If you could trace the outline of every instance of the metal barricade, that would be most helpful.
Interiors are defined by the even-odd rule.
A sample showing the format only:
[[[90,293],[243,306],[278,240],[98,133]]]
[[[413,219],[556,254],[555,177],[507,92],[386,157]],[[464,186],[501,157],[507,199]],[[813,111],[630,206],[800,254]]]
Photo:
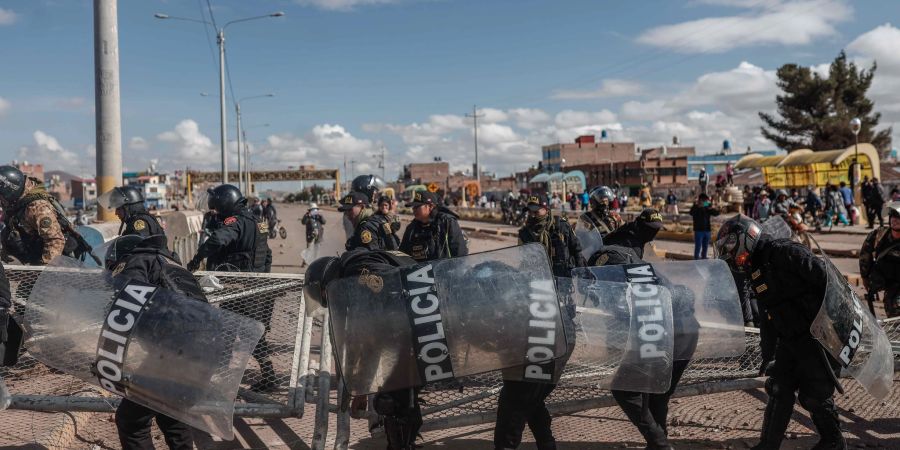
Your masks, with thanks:
[[[235,416],[270,418],[302,417],[307,397],[307,386],[312,375],[310,353],[314,319],[305,316],[302,295],[303,275],[198,272],[197,276],[214,275],[222,287],[207,294],[210,303],[260,321],[266,325],[265,344],[257,347],[244,375],[235,408]],[[0,374],[7,390],[8,409],[0,414],[0,446],[32,443],[51,448],[115,448],[119,446],[115,426],[109,419],[119,402],[118,398],[68,375],[63,374],[45,366],[29,356],[24,348],[19,363],[14,367],[0,369]],[[43,267],[7,266],[6,271],[11,286],[16,318],[21,321],[22,307]],[[271,359],[274,370],[271,374],[263,374],[258,359]],[[251,386],[267,380],[271,386],[264,392],[255,391]]]

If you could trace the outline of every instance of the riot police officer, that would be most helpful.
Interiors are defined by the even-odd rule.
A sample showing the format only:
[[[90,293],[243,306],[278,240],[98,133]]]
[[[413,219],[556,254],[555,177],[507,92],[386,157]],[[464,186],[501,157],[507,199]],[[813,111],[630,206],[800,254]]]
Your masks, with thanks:
[[[228,272],[262,272],[267,273],[271,271],[272,254],[267,242],[269,230],[267,222],[258,222],[253,214],[247,207],[247,201],[238,188],[232,185],[221,185],[208,191],[208,206],[221,221],[221,225],[213,231],[208,238],[198,249],[196,254],[186,267],[192,272],[196,271],[205,258],[207,269]],[[250,317],[263,323],[268,333],[272,316],[275,299],[267,299],[249,306],[243,299],[231,300],[221,303],[222,308]],[[255,390],[265,391],[275,387],[274,379],[275,375],[274,368],[270,359],[271,349],[264,334],[253,351],[254,358],[259,362],[261,370],[261,379],[251,387]]]
[[[603,240],[605,245],[620,245],[626,247],[631,248],[639,258],[643,258],[645,245],[654,240],[659,230],[663,228],[663,223],[661,214],[655,209],[651,208],[645,208],[635,220],[623,225],[607,235]]]
[[[386,239],[385,250],[399,250],[400,240],[396,233],[399,231],[401,226],[399,216],[392,214],[393,208],[393,200],[384,194],[378,197],[377,208],[373,216],[373,220],[376,220],[384,230]]]
[[[600,186],[593,189],[589,196],[589,202],[591,210],[582,214],[581,218],[587,223],[593,226],[600,232],[601,236],[605,236],[622,225],[623,221],[617,212],[611,209],[611,205],[615,199],[615,195],[610,187],[604,186]]]
[[[416,191],[411,202],[405,205],[413,209],[414,219],[407,227],[400,244],[400,250],[420,262],[468,255],[468,243],[458,223],[458,216],[444,206],[440,206],[436,194],[428,191]]]
[[[870,232],[866,238],[860,252],[859,261],[860,273],[867,291],[867,298],[871,304],[879,291],[884,291],[884,305],[887,318],[900,316],[900,202],[892,202],[884,206],[883,215],[888,215],[888,226],[879,228]]]
[[[77,232],[66,216],[63,209],[46,190],[41,180],[29,177],[13,166],[0,166],[0,199],[5,213],[4,218],[5,227],[0,235],[3,244],[0,256],[6,262],[11,255],[24,264],[33,265],[46,265],[57,256],[63,255],[79,257],[90,252],[91,248]]]
[[[496,449],[513,449],[519,446],[526,423],[534,434],[538,450],[556,449],[556,442],[551,429],[551,417],[544,401],[556,387],[555,383],[541,383],[504,379],[499,396],[497,415],[494,436],[494,445]],[[583,267],[585,262],[581,252],[581,247],[569,223],[562,217],[552,215],[546,196],[530,195],[526,203],[529,213],[526,223],[519,231],[519,244],[536,243],[543,245],[550,261],[554,276],[571,278],[571,270],[576,267]],[[566,306],[570,320],[574,315],[575,305],[571,304]]]
[[[725,222],[720,229],[714,244],[719,258],[726,261],[733,272],[748,274],[750,286],[757,299],[761,316],[760,332],[763,362],[759,375],[770,375],[765,386],[768,396],[760,442],[754,449],[778,449],[784,437],[796,400],[809,412],[821,438],[815,449],[846,449],[832,395],[838,383],[836,377],[839,363],[829,356],[810,333],[810,327],[821,307],[828,278],[824,262],[818,258],[806,247],[787,238],[777,239],[762,233],[758,223],[746,216],[739,214]]]
[[[125,235],[116,239],[105,256],[105,266],[115,274],[125,278],[161,287],[178,293],[197,301],[208,302],[202,289],[190,272],[183,268],[178,257],[167,249],[166,235],[155,235],[145,238],[135,235]],[[164,436],[166,443],[170,449],[188,450],[193,448],[193,436],[191,427],[170,417],[127,399],[123,398],[115,414],[115,421],[122,449],[128,450],[148,449],[154,447],[151,432],[151,424],[154,418]]]
[[[385,182],[380,177],[370,174],[365,175],[359,175],[351,182],[351,192],[358,192],[366,195],[370,204],[375,203],[378,198],[380,193],[385,187]]]
[[[371,251],[363,247],[359,247],[346,252],[339,257],[323,257],[312,262],[306,273],[306,282],[304,288],[304,293],[306,300],[327,307],[327,287],[329,282],[342,278],[368,274],[376,275],[396,268],[415,264],[415,260],[406,255],[396,251],[375,250]],[[383,422],[388,450],[414,450],[416,437],[422,424],[422,415],[418,399],[420,388],[408,388],[395,391],[382,392],[375,394],[372,400],[374,409],[380,416]]]
[[[395,250],[396,247],[390,248],[393,244],[390,226],[384,227],[385,222],[382,216],[376,216],[370,205],[368,198],[363,192],[352,192],[342,197],[338,211],[344,212],[344,217],[352,226],[353,232],[344,246],[347,251],[362,247],[372,250],[384,250],[388,249]]]
[[[119,235],[138,235],[144,237],[165,234],[163,229],[155,217],[150,214],[144,205],[144,197],[140,189],[132,186],[116,187],[100,196],[97,202],[106,209],[114,209],[117,217],[122,221],[119,231]]]

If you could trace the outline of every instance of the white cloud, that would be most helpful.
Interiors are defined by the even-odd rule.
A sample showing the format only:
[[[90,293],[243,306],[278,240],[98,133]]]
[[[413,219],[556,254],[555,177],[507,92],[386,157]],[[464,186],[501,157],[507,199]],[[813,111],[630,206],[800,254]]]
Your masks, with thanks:
[[[478,134],[479,140],[484,142],[489,145],[492,144],[498,144],[506,142],[519,140],[518,136],[513,129],[509,126],[491,123],[479,124]]]
[[[0,8],[0,26],[6,25],[10,25],[16,22],[18,15],[13,11],[8,9]]]
[[[616,114],[605,109],[597,112],[564,110],[556,114],[554,121],[557,126],[561,128],[569,128],[598,125],[615,122],[617,119]]]
[[[551,119],[550,115],[539,109],[517,108],[507,111],[510,117],[518,127],[528,130],[535,129],[548,123]]]
[[[900,30],[889,23],[877,27],[861,35],[851,42],[847,47],[847,51],[851,54],[859,55],[867,59],[874,59],[878,64],[878,70],[881,71],[885,69],[896,71],[900,70],[900,53],[897,46],[900,41]]]
[[[213,144],[212,140],[200,131],[197,122],[191,119],[186,119],[179,122],[174,129],[158,134],[157,139],[161,142],[168,145],[172,153],[171,159],[167,158],[169,162],[179,166],[192,165],[207,168],[217,166],[221,160],[219,147]]]
[[[149,149],[149,145],[145,138],[139,136],[135,136],[130,139],[128,145],[128,149],[132,150],[141,151]]]
[[[768,1],[752,4],[748,1],[714,1],[719,4],[727,3],[731,6],[749,8],[749,13],[731,16],[706,18],[652,28],[642,33],[636,40],[641,43],[685,53],[724,52],[735,48],[764,45],[806,45],[818,39],[836,35],[835,24],[848,20],[852,17],[852,9],[844,0],[800,0],[796,1]]]
[[[351,11],[360,6],[368,6],[398,3],[401,1],[399,0],[295,0],[295,3],[305,6],[310,6],[322,9],[336,11]]]
[[[675,109],[667,104],[665,100],[653,100],[648,102],[632,101],[625,102],[622,106],[621,113],[623,118],[627,120],[658,120],[674,113]]]
[[[639,83],[634,81],[617,79],[608,79],[602,81],[599,88],[592,90],[559,90],[554,92],[551,98],[560,99],[570,99],[579,100],[621,97],[636,96],[641,94],[643,90],[643,86]]]
[[[32,135],[34,140],[34,145],[22,146],[18,152],[18,158],[22,160],[29,160],[43,163],[47,169],[72,169],[72,167],[78,167],[81,159],[78,154],[63,147],[56,138],[40,130],[35,130]]]
[[[848,55],[859,65],[866,68],[873,62],[877,62],[877,69],[868,96],[875,102],[875,110],[882,113],[881,126],[890,126],[896,122],[900,122],[900,56],[896,51],[900,46],[900,30],[888,23],[877,27],[861,35],[852,41],[847,47]],[[894,147],[900,140],[900,127],[894,125],[893,136]]]
[[[744,113],[749,112],[753,114],[761,110],[768,110],[774,107],[774,99],[778,91],[776,84],[776,75],[774,70],[767,71],[748,62],[741,62],[737,68],[723,72],[713,72],[700,76],[689,90],[677,96],[672,102],[676,108],[681,108],[710,105],[735,113]]]
[[[2,116],[6,114],[9,110],[11,106],[11,103],[7,100],[2,97],[0,97],[0,116]]]

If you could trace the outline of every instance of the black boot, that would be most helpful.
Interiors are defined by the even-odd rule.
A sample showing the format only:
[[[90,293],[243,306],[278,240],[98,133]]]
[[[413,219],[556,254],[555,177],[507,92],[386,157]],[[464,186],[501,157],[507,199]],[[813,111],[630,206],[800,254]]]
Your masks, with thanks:
[[[750,450],[778,450],[780,447],[791,418],[793,410],[793,402],[785,401],[788,399],[774,397],[770,395],[764,415],[760,442]]]
[[[811,413],[812,420],[820,436],[820,441],[811,450],[847,450],[847,445],[841,431],[840,424],[837,414],[833,411],[824,410],[816,413]]]

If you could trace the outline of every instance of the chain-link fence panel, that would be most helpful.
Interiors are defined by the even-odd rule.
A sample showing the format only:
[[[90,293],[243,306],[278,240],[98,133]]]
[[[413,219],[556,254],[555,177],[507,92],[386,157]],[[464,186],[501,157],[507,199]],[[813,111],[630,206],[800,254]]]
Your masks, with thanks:
[[[308,370],[312,320],[304,318],[302,302],[303,275],[198,272],[196,276],[203,287],[211,304],[261,322],[265,325],[265,334],[253,351],[242,380],[235,406],[235,416],[276,417],[297,417],[302,414]],[[0,446],[31,444],[60,448],[120,448],[112,413],[119,402],[118,398],[80,380],[39,363],[23,348],[18,365],[10,368],[0,368],[0,375],[11,396],[10,408],[0,414]],[[25,303],[43,267],[6,266],[13,296],[15,318],[22,323]]]

